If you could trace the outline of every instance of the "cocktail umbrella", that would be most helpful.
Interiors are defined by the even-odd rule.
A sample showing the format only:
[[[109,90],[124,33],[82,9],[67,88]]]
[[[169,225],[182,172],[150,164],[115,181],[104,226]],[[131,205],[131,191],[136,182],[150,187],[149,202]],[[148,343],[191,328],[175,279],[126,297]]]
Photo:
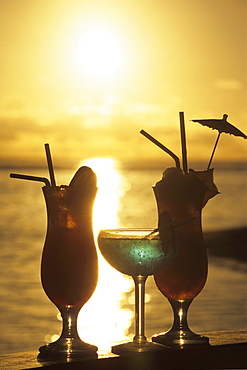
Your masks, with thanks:
[[[216,149],[220,136],[222,132],[234,135],[235,136],[239,136],[244,138],[246,140],[247,136],[237,128],[231,124],[227,121],[228,115],[224,114],[222,119],[197,119],[191,121],[196,122],[197,122],[205,126],[218,130],[218,135],[211,155],[207,169],[209,169]]]

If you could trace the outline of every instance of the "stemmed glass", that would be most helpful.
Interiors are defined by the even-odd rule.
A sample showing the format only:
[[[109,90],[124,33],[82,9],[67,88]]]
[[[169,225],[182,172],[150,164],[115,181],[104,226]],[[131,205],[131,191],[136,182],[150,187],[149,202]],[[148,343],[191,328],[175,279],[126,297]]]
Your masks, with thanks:
[[[97,188],[94,186],[88,186],[86,193],[80,186],[48,186],[42,187],[46,202],[48,219],[48,225],[46,238],[42,256],[41,269],[41,277],[43,289],[48,297],[56,306],[60,311],[63,321],[63,326],[60,338],[56,341],[43,346],[39,348],[41,357],[54,356],[63,356],[67,358],[77,357],[96,358],[97,347],[93,345],[83,342],[80,338],[77,331],[77,317],[81,308],[89,299],[93,293],[97,284],[98,272],[98,267],[97,256],[92,229],[92,210]]]
[[[165,269],[155,274],[155,282],[158,288],[171,304],[174,316],[174,320],[172,328],[167,332],[152,336],[152,341],[173,347],[182,348],[209,344],[209,338],[193,333],[188,326],[187,317],[188,309],[193,300],[201,291],[206,283],[208,267],[207,253],[203,237],[201,218],[202,209],[211,195],[211,189],[213,188],[212,173],[205,171],[197,172],[192,170],[188,173],[184,173],[179,169],[168,169],[165,173],[163,179],[154,186],[154,190],[159,214],[159,226],[162,230],[162,215],[167,214],[173,222],[175,234],[174,247],[177,251],[177,255],[173,262]],[[207,188],[208,184],[212,187]]]
[[[148,342],[145,333],[145,315],[144,311],[145,295],[145,283],[148,276],[152,275],[168,265],[173,258],[173,253],[170,248],[170,253],[166,253],[159,237],[158,233],[152,233],[152,229],[139,229],[122,228],[116,229],[101,230],[98,237],[98,244],[101,252],[104,257],[114,268],[123,273],[132,276],[135,286],[135,335],[132,342],[128,342],[121,344],[112,347],[112,352],[119,355],[152,351],[161,351],[167,349],[166,347],[152,342]]]
[[[184,243],[176,260],[166,269],[155,275],[155,282],[157,286],[162,293],[168,300],[172,306],[174,319],[172,327],[168,332],[152,336],[152,341],[173,347],[185,348],[194,345],[208,345],[209,341],[207,337],[196,334],[190,330],[187,319],[187,315],[189,307],[193,300],[200,292],[203,288],[207,277],[207,257],[205,245],[199,235],[193,234],[194,235],[183,236]]]

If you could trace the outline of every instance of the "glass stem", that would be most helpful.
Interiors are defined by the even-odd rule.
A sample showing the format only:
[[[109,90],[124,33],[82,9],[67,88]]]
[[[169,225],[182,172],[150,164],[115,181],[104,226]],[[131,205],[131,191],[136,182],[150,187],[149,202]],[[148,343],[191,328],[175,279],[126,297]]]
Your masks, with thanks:
[[[174,321],[171,330],[175,330],[178,332],[186,332],[190,331],[189,326],[188,328],[187,315],[188,309],[193,300],[194,299],[178,300],[172,299],[168,299],[172,307],[174,315]]]
[[[135,285],[135,335],[133,339],[133,341],[139,343],[146,342],[146,338],[144,334],[145,328],[145,284],[147,277],[148,276],[137,275],[139,276],[133,276],[134,281]]]
[[[69,306],[58,306],[59,310],[60,310],[63,321],[63,325],[62,329],[61,338],[79,338],[78,332],[77,329],[77,319],[79,312],[81,308],[80,306],[71,306],[67,305]]]

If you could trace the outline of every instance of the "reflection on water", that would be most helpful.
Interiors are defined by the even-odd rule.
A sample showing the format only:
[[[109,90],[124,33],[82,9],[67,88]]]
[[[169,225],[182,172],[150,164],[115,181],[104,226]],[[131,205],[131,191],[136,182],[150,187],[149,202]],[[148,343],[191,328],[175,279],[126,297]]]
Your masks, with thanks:
[[[128,308],[124,308],[122,303],[125,299],[128,292],[132,290],[133,286],[131,279],[121,274],[112,268],[100,256],[99,282],[93,297],[87,302],[80,312],[79,317],[78,331],[82,339],[90,343],[96,344],[100,349],[108,349],[114,341],[123,340],[128,339],[128,330],[131,325],[133,317],[132,311]]]
[[[128,339],[128,330],[132,323],[133,315],[131,310],[123,308],[123,302],[127,293],[132,290],[133,286],[132,279],[123,275],[111,267],[104,259],[99,252],[99,278],[97,287],[93,296],[82,309],[79,315],[78,322],[78,331],[84,341],[95,344],[100,348],[109,348],[114,341]],[[94,207],[94,215],[93,219],[95,239],[102,228],[115,228],[120,226],[119,219],[119,212],[121,208],[121,200],[128,188],[128,184],[125,178],[121,174],[118,168],[117,162],[110,158],[95,158],[84,161],[82,165],[90,166],[97,176],[97,181],[98,191]]]
[[[92,168],[92,170],[96,173],[98,190],[94,206],[94,215],[93,222],[95,235],[98,235],[99,230],[105,228],[115,228],[119,226],[119,212],[121,208],[121,197],[123,197],[128,189],[129,185],[126,179],[119,170],[117,161],[111,158],[93,158],[82,162],[81,165],[86,165]]]

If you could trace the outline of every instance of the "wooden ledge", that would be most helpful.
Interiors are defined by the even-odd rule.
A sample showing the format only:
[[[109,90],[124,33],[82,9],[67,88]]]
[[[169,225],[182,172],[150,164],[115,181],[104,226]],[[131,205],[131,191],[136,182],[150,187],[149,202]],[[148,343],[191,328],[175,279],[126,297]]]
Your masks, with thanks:
[[[67,362],[63,360],[46,361],[41,364],[37,359],[38,351],[25,352],[0,355],[0,369],[9,370],[39,369],[56,370],[69,369],[98,370],[96,369],[119,370],[154,370],[159,368],[166,369],[224,369],[242,369],[247,368],[247,330],[239,330],[235,331],[220,331],[201,333],[209,337],[211,346],[208,348],[198,349],[168,350],[164,352],[160,352],[140,354],[130,357],[121,357],[110,354],[112,353],[107,354],[99,351],[99,355],[98,359]]]

